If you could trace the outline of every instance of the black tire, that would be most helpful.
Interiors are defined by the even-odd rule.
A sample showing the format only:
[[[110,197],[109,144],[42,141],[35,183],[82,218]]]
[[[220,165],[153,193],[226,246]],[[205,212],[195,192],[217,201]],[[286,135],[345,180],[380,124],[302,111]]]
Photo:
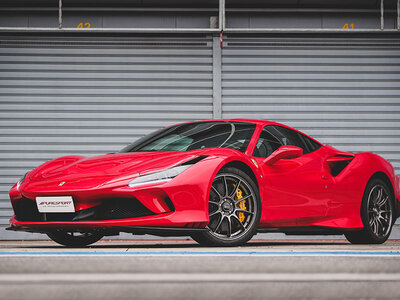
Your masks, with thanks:
[[[364,227],[361,231],[354,231],[345,233],[345,236],[348,241],[353,244],[381,244],[385,242],[390,235],[394,221],[393,195],[389,186],[383,181],[377,178],[369,181],[364,192],[361,208],[361,216]]]
[[[103,236],[102,234],[89,232],[85,233],[74,232],[60,231],[56,231],[51,233],[47,233],[48,237],[57,243],[63,245],[67,247],[84,247],[94,243],[100,240]]]
[[[209,231],[204,231],[192,236],[193,239],[203,246],[236,246],[243,245],[253,237],[260,220],[261,214],[261,202],[257,186],[247,174],[240,170],[235,168],[228,167],[223,169],[215,176],[209,197],[209,208],[210,222],[207,227]]]

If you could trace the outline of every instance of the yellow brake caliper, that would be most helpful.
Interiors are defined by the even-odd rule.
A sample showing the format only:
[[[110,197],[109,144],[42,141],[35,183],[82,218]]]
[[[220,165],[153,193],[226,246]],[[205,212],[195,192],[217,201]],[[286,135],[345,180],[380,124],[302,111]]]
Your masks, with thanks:
[[[242,190],[238,188],[236,193],[236,197],[238,201],[239,200],[243,198],[242,191]],[[246,210],[246,200],[242,200],[244,201],[239,202],[239,208],[243,210]],[[245,221],[245,216],[243,212],[239,212],[238,215],[239,220],[243,223],[244,219]]]

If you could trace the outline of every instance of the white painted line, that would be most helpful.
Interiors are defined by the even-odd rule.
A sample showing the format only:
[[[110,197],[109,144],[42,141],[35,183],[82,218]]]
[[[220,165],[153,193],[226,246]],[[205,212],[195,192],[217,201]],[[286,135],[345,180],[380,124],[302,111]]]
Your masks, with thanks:
[[[153,256],[275,256],[279,257],[284,256],[341,256],[346,257],[350,256],[355,257],[391,257],[400,256],[400,250],[384,251],[370,251],[332,250],[310,251],[250,251],[246,250],[232,251],[223,250],[219,251],[157,251],[152,250],[148,251],[139,251],[131,249],[127,249],[126,251],[108,251],[95,251],[83,250],[72,251],[68,248],[63,251],[58,250],[56,251],[0,251],[0,257],[23,256],[86,256],[144,256],[148,257]]]
[[[125,257],[129,256],[140,257],[176,257],[180,256],[191,257],[222,257],[220,256],[229,257],[241,257],[245,256],[250,257],[258,257],[262,256],[267,257],[355,257],[378,258],[388,258],[399,257],[399,255],[357,255],[353,254],[345,255],[339,255],[329,254],[325,255],[313,254],[308,254],[304,255],[300,254],[291,255],[271,254],[254,254],[248,255],[222,254],[214,255],[216,254],[206,254],[202,255],[194,254],[185,254],[183,255],[178,253],[176,254],[136,254],[132,255],[120,254],[106,254],[105,255],[99,254],[95,255],[96,257]],[[23,254],[14,254],[12,255],[0,255],[0,259],[2,258],[17,257],[37,257],[37,256],[50,258],[51,257],[93,257],[94,255],[82,254],[70,255],[72,254],[56,254],[58,255],[50,254],[37,255]]]
[[[68,273],[64,274],[56,273],[27,273],[25,274],[0,274],[0,284],[54,284],[77,283],[106,283],[127,282],[131,283],[148,282],[211,282],[215,283],[248,282],[317,282],[336,281],[357,282],[361,281],[388,282],[400,282],[400,273]]]

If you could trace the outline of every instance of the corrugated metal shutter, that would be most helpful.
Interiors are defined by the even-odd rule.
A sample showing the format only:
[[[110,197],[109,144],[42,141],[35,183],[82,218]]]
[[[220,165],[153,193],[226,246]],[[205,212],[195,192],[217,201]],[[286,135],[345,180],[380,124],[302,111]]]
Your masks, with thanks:
[[[90,156],[116,151],[141,136],[162,126],[194,119],[212,119],[212,38],[204,36],[187,37],[149,36],[119,38],[84,36],[80,38],[30,37],[0,37],[0,224],[0,229],[5,227],[12,213],[7,194],[10,187],[27,171],[50,159],[64,155],[77,154]],[[9,237],[14,233],[0,230],[0,238]],[[20,232],[16,238],[23,238]]]
[[[398,175],[400,171],[400,40],[398,35],[381,35],[356,36],[352,34],[331,36],[325,35],[269,36],[245,36],[233,35],[225,38],[222,61],[223,92],[222,109],[224,118],[239,117],[261,118],[281,122],[302,130],[322,142],[330,144],[342,150],[358,152],[371,151],[381,155],[391,161]]]

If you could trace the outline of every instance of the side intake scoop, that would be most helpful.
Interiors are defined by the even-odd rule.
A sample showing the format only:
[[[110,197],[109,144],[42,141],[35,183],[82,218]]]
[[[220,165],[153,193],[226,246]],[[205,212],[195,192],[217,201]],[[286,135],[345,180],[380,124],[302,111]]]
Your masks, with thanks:
[[[328,158],[326,161],[330,170],[331,175],[335,177],[341,173],[349,164],[354,158],[354,155],[350,155],[338,154]]]

